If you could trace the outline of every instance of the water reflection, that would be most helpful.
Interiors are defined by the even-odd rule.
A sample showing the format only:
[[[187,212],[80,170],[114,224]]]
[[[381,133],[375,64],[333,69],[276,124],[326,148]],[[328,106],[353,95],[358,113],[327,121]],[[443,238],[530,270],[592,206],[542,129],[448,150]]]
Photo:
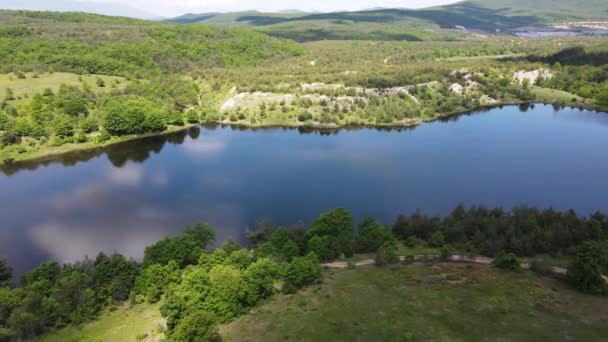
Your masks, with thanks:
[[[253,129],[220,126],[198,127],[164,136],[143,139],[92,151],[71,153],[57,159],[3,166],[4,176],[0,176],[0,214],[3,218],[0,228],[0,256],[7,257],[18,273],[30,269],[42,260],[50,258],[62,261],[72,261],[102,251],[110,253],[115,251],[141,258],[145,246],[167,235],[178,233],[186,225],[202,218],[218,229],[218,243],[230,238],[242,240],[244,231],[260,217],[270,217],[277,224],[310,223],[321,211],[338,206],[348,207],[358,218],[370,214],[389,224],[399,212],[410,212],[419,208],[430,214],[445,213],[458,203],[509,207],[523,203],[544,207],[552,205],[560,209],[574,208],[582,214],[600,210],[608,212],[608,164],[603,152],[608,145],[607,115],[565,108],[556,113],[552,107],[533,104],[492,109],[481,115],[470,114],[446,118],[440,122],[425,124],[415,129],[350,127],[340,130],[312,130],[304,128],[279,128]]]

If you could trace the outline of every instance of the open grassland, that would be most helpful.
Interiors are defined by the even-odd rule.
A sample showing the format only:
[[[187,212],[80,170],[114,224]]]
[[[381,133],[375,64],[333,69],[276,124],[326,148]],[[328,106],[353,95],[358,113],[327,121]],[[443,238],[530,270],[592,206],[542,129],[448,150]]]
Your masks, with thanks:
[[[295,295],[278,297],[229,324],[222,326],[220,332],[223,341],[394,341],[449,340],[483,341],[488,340],[518,341],[559,340],[600,340],[608,334],[608,300],[577,294],[557,281],[524,273],[508,273],[480,265],[444,264],[433,265],[416,264],[386,268],[370,267],[328,272],[323,283]]]
[[[6,88],[10,88],[14,93],[15,97],[30,96],[37,93],[42,93],[45,89],[50,88],[53,92],[57,92],[62,83],[71,86],[80,86],[84,84],[88,84],[94,92],[107,91],[114,89],[124,89],[126,83],[123,77],[100,75],[79,75],[72,73],[65,73],[61,72],[53,73],[30,73],[24,73],[25,79],[20,79],[15,73],[4,74],[0,74],[0,96],[3,96]],[[103,80],[103,87],[100,87],[97,83],[98,78]]]
[[[160,341],[164,335],[164,327],[165,323],[159,311],[160,304],[140,304],[133,306],[125,304],[113,310],[103,313],[98,320],[86,324],[80,327],[69,327],[48,334],[41,337],[38,341],[45,342],[78,342],[82,341],[93,342],[100,342],[104,341],[112,342],[151,341]]]

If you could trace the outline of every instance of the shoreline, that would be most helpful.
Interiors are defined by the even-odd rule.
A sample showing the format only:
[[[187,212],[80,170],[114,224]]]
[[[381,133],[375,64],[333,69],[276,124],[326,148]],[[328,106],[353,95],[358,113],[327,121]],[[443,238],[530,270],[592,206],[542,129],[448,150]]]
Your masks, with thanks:
[[[216,125],[253,130],[258,129],[266,129],[281,128],[333,132],[343,129],[356,128],[385,129],[413,129],[425,123],[430,123],[442,120],[448,120],[456,117],[508,106],[517,106],[525,104],[532,105],[540,104],[545,105],[556,105],[556,103],[549,103],[537,101],[515,101],[484,105],[473,108],[441,114],[433,118],[418,118],[385,124],[345,124],[341,125],[331,124],[314,124],[302,122],[298,122],[279,124],[254,124],[243,122],[219,121],[194,124],[187,124],[169,129],[159,133],[151,133],[121,138],[102,144],[91,145],[83,144],[67,144],[68,149],[63,149],[59,146],[48,151],[34,151],[30,154],[23,154],[23,158],[16,159],[8,158],[0,161],[0,167],[18,167],[24,164],[51,162],[58,157],[79,152],[90,152],[98,149],[102,149],[116,145],[149,138],[168,135],[207,125]],[[561,107],[594,111],[598,113],[604,113],[607,109],[595,105],[585,106],[565,105],[557,104]]]

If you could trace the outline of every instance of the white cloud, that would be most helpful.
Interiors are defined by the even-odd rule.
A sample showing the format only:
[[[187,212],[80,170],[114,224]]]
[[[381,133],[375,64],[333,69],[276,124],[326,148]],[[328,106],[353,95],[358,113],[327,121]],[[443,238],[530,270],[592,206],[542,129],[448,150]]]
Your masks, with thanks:
[[[144,170],[142,165],[138,164],[129,164],[119,168],[111,168],[108,173],[108,177],[111,182],[115,185],[132,186],[136,186],[142,183],[144,174]]]

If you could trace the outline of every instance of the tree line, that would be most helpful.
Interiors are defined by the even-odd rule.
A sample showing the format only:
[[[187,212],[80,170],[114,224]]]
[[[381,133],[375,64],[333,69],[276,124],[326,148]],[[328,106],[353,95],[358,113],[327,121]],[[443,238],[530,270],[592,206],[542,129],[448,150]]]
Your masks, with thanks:
[[[167,237],[146,248],[142,262],[133,261],[119,254],[108,255],[100,254],[95,258],[62,265],[53,261],[45,262],[22,277],[17,287],[12,288],[12,270],[5,261],[0,261],[0,341],[29,339],[52,329],[81,324],[94,319],[103,309],[124,301],[137,303],[162,301],[161,313],[167,320],[166,337],[172,341],[198,341],[210,339],[216,332],[218,325],[228,321],[277,293],[293,293],[305,286],[321,281],[323,273],[319,262],[349,257],[356,253],[374,253],[377,266],[399,262],[399,241],[407,248],[423,245],[437,248],[443,258],[456,253],[469,253],[497,257],[494,266],[517,271],[520,263],[517,258],[538,253],[567,254],[572,259],[567,278],[577,290],[593,294],[608,294],[608,287],[602,276],[608,273],[608,221],[605,215],[597,213],[587,218],[578,216],[572,211],[559,212],[552,209],[541,210],[533,208],[519,207],[509,211],[479,207],[466,208],[460,205],[444,218],[427,216],[417,212],[408,216],[400,215],[392,226],[384,225],[367,216],[356,226],[352,214],[343,208],[333,209],[320,215],[307,229],[303,224],[277,228],[268,220],[259,220],[254,229],[247,232],[248,247],[244,247],[233,241],[227,241],[221,247],[209,251],[209,246],[215,242],[215,229],[203,223],[196,223],[177,236]]]

